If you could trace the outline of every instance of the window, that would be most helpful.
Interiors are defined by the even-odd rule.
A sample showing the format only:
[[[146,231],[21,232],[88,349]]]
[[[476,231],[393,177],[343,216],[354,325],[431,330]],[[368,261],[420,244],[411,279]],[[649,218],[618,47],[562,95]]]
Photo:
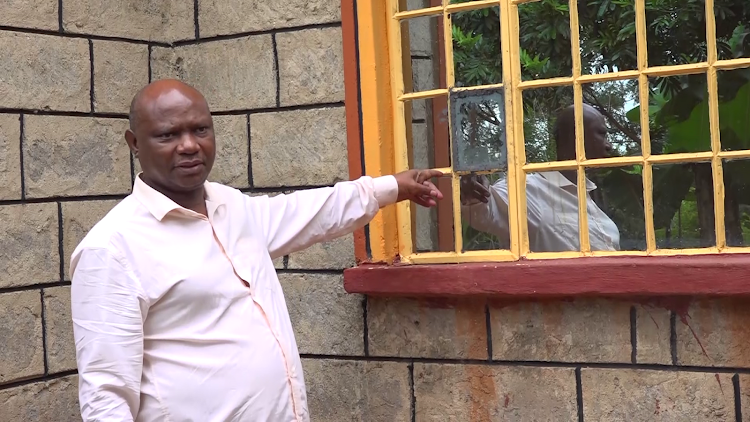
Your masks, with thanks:
[[[743,260],[750,251],[750,36],[750,6],[744,0],[646,0],[534,1],[512,0],[356,0],[362,148],[366,173],[376,175],[416,168],[437,168],[447,175],[437,182],[447,199],[435,210],[423,210],[404,202],[382,213],[369,228],[372,261],[418,265],[423,264],[530,262],[559,258],[571,262],[550,264],[566,266],[588,263],[595,257],[631,257],[645,263],[644,258],[669,255],[670,265],[687,262],[678,255],[711,255],[703,264],[728,256]],[[474,193],[478,184],[492,193],[487,206]]]

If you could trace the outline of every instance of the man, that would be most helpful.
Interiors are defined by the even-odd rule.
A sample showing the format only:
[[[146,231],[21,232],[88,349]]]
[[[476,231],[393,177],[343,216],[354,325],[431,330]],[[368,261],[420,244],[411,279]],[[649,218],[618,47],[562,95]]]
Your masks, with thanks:
[[[309,421],[301,363],[283,294],[271,260],[352,231],[366,224],[382,207],[406,199],[431,208],[442,195],[428,179],[441,175],[435,171],[411,171],[375,179],[366,177],[327,188],[302,191],[289,195],[251,198],[234,189],[206,181],[215,160],[214,127],[207,102],[198,91],[176,80],[161,80],[146,86],[133,100],[126,140],[143,167],[130,194],[94,227],[71,255],[72,311],[78,365],[80,405],[83,421],[169,421],[182,422]]]
[[[526,179],[527,211],[529,244],[531,252],[579,251],[577,183],[576,170],[560,171],[556,171],[528,174]],[[463,177],[461,183],[462,214],[474,229],[495,235],[504,245],[509,245],[508,208],[508,194],[507,179],[503,178],[488,189],[486,178],[474,176]],[[597,187],[594,183],[586,178],[586,197],[591,250],[619,250],[619,232],[617,226],[597,205],[588,194]],[[612,146],[607,140],[607,129],[604,118],[593,106],[583,104],[584,142],[587,159],[605,158],[611,154]],[[560,113],[556,122],[555,133],[558,160],[576,160],[574,107],[570,105]]]

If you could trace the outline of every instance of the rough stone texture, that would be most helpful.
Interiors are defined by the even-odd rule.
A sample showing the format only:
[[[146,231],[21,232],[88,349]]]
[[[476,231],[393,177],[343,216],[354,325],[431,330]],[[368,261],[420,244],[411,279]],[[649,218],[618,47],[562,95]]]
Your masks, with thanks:
[[[215,162],[209,180],[239,188],[245,188],[249,186],[248,175],[248,148],[247,115],[237,116],[214,116],[213,119],[217,150]]]
[[[300,353],[309,354],[364,355],[364,335],[362,297],[357,295],[348,295],[343,288],[343,278],[339,275],[317,274],[279,274],[279,280],[282,286]]]
[[[718,366],[741,367],[750,367],[750,303],[746,300],[705,300],[696,302],[691,305],[687,315],[678,315],[676,324],[677,340],[677,358],[680,365]]]
[[[74,111],[90,111],[90,66],[88,41],[84,39],[76,39],[51,36],[0,31],[0,97],[0,108],[11,108]]]
[[[734,403],[731,376],[723,374],[615,369],[583,369],[581,374],[584,409],[584,420],[599,421],[734,421]]]
[[[131,186],[129,150],[124,139],[124,133],[128,125],[127,120],[83,117],[48,116],[27,116],[25,120],[24,149],[25,183],[27,196],[37,198],[41,197],[116,194],[129,193]]]
[[[449,422],[480,421],[572,421],[577,420],[576,387],[574,369],[550,368],[512,367],[441,364],[414,364],[414,386],[416,401],[416,421],[444,421]]]
[[[59,281],[58,218],[57,205],[53,203],[40,204],[12,205],[0,206],[0,259],[0,288],[15,287],[55,281]]]
[[[34,1],[26,0],[3,0],[0,4],[0,26],[9,26],[49,30],[56,30],[59,28],[58,21],[58,0],[38,0]]]
[[[310,415],[313,422],[408,422],[410,418],[410,400],[409,373],[407,365],[403,363],[325,360],[303,359],[303,364],[307,389]]]
[[[351,267],[355,265],[353,235],[350,234],[328,242],[320,243],[314,245],[302,251],[290,254],[288,265],[289,269],[343,269]]]
[[[739,375],[740,393],[740,400],[743,417],[747,420],[750,409],[750,375],[744,374]]]
[[[259,35],[235,39],[211,42],[174,48],[153,48],[152,53],[152,79],[176,78],[182,80],[200,90],[206,97],[212,111],[274,107],[276,103],[276,82],[271,35]],[[244,19],[253,13],[240,13]]]
[[[670,311],[666,309],[652,306],[636,305],[637,362],[643,364],[672,364],[670,344]]]
[[[433,16],[410,19],[402,23],[402,30],[408,30],[409,34],[409,40],[411,56],[426,57],[431,57],[439,51],[438,33],[438,29],[442,16],[437,14],[437,17]],[[425,7],[420,5],[419,8]]]
[[[141,44],[136,44],[124,42],[104,41],[93,41],[94,49],[94,107],[97,112],[128,113],[133,96],[148,83],[148,46]]]
[[[78,375],[74,375],[43,382],[35,383],[0,391],[0,420],[4,421],[43,422],[53,421],[58,422],[76,422],[81,420],[78,399]]]
[[[0,294],[0,339],[2,339],[2,359],[0,359],[0,384],[44,374],[44,356],[42,337],[42,310],[40,292],[36,290],[28,291]],[[13,420],[1,418],[0,420]],[[6,406],[0,405],[0,409]]]
[[[45,289],[43,294],[44,300],[45,314],[46,341],[48,368],[50,373],[53,373],[76,369],[76,352],[73,334],[73,327],[71,314],[70,291],[69,285]]]
[[[571,302],[520,303],[491,309],[493,357],[499,360],[522,360],[578,362],[631,362],[630,319],[630,305],[626,303],[601,300],[578,300]]]
[[[439,87],[436,75],[436,70],[433,61],[429,59],[412,59],[412,66],[413,88],[414,92],[431,90]]]
[[[307,25],[341,21],[340,2],[336,0],[289,0],[282,2],[259,0],[199,0],[200,37],[256,31]],[[242,13],[247,11],[252,11],[252,13]]]
[[[368,323],[369,353],[374,356],[474,359],[488,359],[487,345],[486,316],[483,302],[476,300],[465,300],[457,301],[440,299],[419,301],[404,299],[369,297],[368,302]]]
[[[8,114],[0,114],[0,158],[0,195],[0,200],[17,199],[21,199],[21,181],[20,158],[20,123],[18,115]]]
[[[279,63],[280,83],[280,100],[282,106],[317,103],[327,103],[344,101],[343,53],[341,28],[330,28],[312,29],[300,31],[281,33],[276,36]]]
[[[251,144],[251,155],[254,187],[270,187],[316,185],[328,185],[343,180],[348,180],[348,173],[345,112],[343,107],[256,114],[250,116]]]
[[[63,28],[68,32],[158,41],[173,41],[187,39],[195,38],[194,21],[194,2],[182,0],[132,0],[112,1],[90,0],[64,1],[63,14]]]
[[[88,232],[97,223],[120,201],[116,200],[102,200],[98,201],[66,202],[62,204],[63,226],[63,245],[65,277],[69,279],[69,266],[72,253]]]

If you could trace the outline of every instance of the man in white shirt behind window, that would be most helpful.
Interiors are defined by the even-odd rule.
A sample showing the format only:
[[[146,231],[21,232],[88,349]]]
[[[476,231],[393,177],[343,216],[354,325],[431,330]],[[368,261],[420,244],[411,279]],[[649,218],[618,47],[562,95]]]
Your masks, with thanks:
[[[527,210],[529,244],[531,252],[579,251],[577,181],[576,170],[568,171],[555,171],[527,174],[526,180]],[[469,175],[461,179],[462,216],[474,229],[497,236],[502,245],[509,245],[508,206],[508,194],[507,179],[504,177],[490,187],[485,176]],[[608,251],[619,249],[619,231],[616,225],[594,202],[589,193],[598,187],[586,178],[586,198],[591,250]],[[607,128],[603,116],[592,106],[583,104],[584,141],[587,160],[608,157],[612,151],[612,146],[607,140]],[[559,114],[555,127],[557,157],[559,161],[576,160],[574,108],[570,105]]]
[[[212,117],[205,99],[196,89],[177,81],[169,80],[150,83],[133,100],[126,140],[143,168],[136,178],[132,194],[122,201],[90,231],[72,254],[70,270],[72,281],[71,301],[78,369],[81,414],[84,421],[309,422],[303,371],[284,297],[271,260],[363,227],[383,207],[405,199],[427,207],[434,206],[443,195],[428,180],[441,172],[413,170],[379,178],[364,177],[329,187],[273,197],[250,197],[235,189],[206,181],[216,156]]]

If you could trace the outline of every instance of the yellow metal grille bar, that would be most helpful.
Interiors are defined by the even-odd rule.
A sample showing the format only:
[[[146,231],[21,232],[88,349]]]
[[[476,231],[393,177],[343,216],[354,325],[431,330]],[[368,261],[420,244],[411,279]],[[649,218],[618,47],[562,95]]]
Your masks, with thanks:
[[[436,89],[424,91],[404,93],[401,94],[397,97],[399,101],[415,100],[433,98],[446,95],[449,93],[448,89],[444,89]]]
[[[500,0],[480,0],[470,2],[453,4],[444,2],[442,6],[437,6],[426,8],[398,12],[393,15],[395,19],[402,20],[420,17],[430,16],[455,13],[465,11],[469,11],[487,7],[498,6]]]
[[[447,11],[450,4],[450,0],[442,0],[443,7],[446,11],[443,16],[444,53],[445,59],[445,78],[447,87],[451,87],[455,86],[453,47],[452,30],[452,19],[451,14]],[[454,252],[458,253],[462,252],[463,248],[461,213],[460,190],[460,176],[452,172],[452,196],[453,218]],[[452,121],[452,107],[448,107],[448,128],[449,134],[453,134]],[[449,136],[449,151],[453,151],[454,136]],[[453,156],[450,163],[453,164]]]
[[[415,264],[436,264],[455,263],[478,262],[500,262],[517,261],[520,257],[507,250],[484,250],[480,251],[452,252],[436,252],[416,253],[402,259],[402,263]]]
[[[735,59],[725,60],[720,60],[714,63],[714,67],[721,70],[733,69],[737,69],[750,67],[750,58],[739,58]]]

